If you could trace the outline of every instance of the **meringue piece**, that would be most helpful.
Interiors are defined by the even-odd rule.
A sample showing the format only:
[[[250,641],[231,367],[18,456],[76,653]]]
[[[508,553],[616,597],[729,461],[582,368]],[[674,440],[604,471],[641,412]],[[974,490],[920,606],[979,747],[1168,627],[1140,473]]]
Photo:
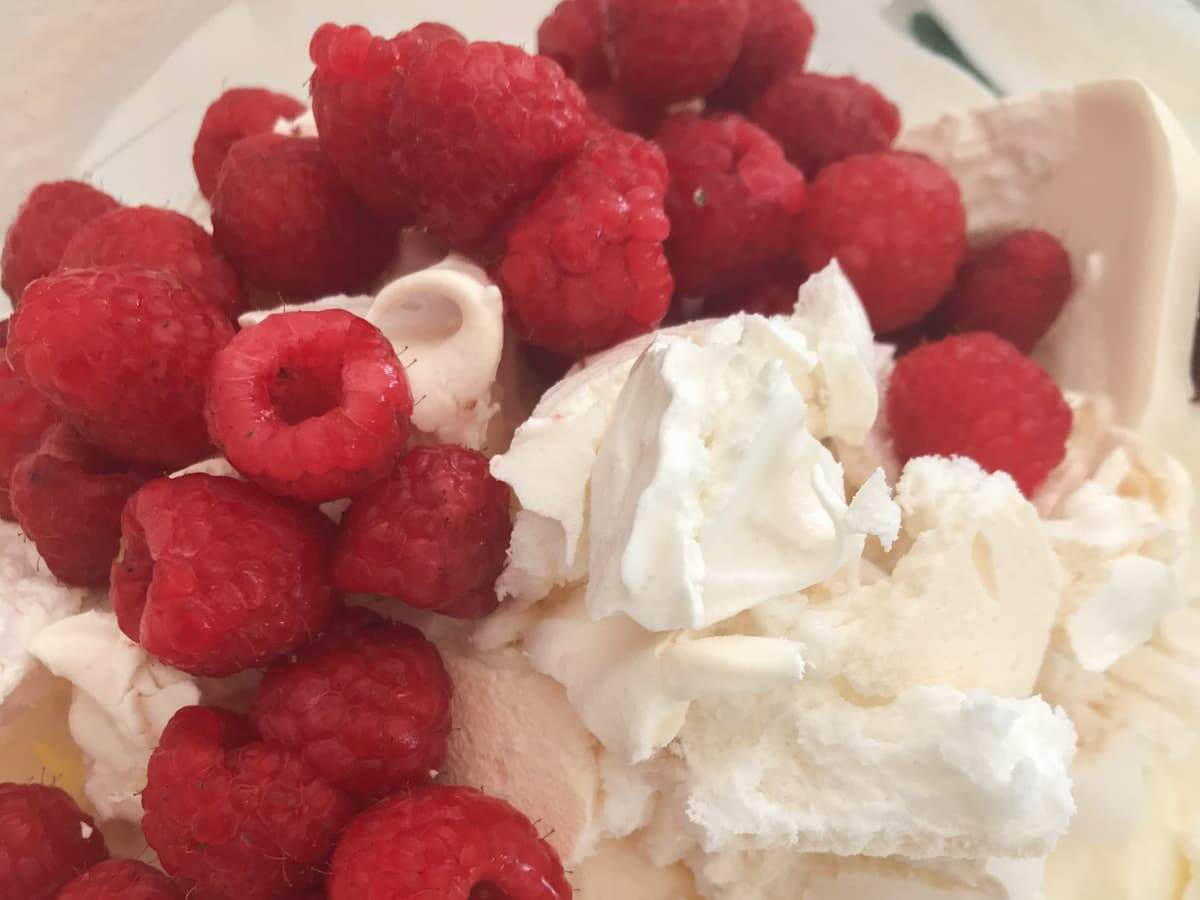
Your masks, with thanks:
[[[9,696],[20,684],[36,663],[29,650],[30,644],[46,626],[78,612],[91,593],[85,589],[64,587],[50,573],[31,541],[26,538],[15,523],[0,520],[0,701]]]
[[[336,309],[346,311],[358,316],[365,318],[373,302],[373,297],[366,295],[335,295],[300,304],[284,304],[280,306],[262,309],[252,309],[240,314],[238,318],[238,325],[244,329],[258,324],[271,315],[283,312],[306,312]]]
[[[622,614],[594,620],[586,606],[584,593],[580,588],[528,629],[523,646],[533,667],[565,686],[570,704],[589,731],[599,739],[607,751],[629,764],[645,760],[672,741],[682,728],[691,702],[699,698],[725,695],[735,691],[743,697],[802,679],[804,667],[800,646],[783,639],[739,636],[699,636],[693,643],[683,634],[651,632]]]
[[[313,110],[309,109],[294,118],[278,117],[272,129],[275,134],[308,138],[318,138],[318,131]]]
[[[1141,825],[1145,814],[1145,754],[1141,739],[1133,732],[1122,732],[1094,753],[1082,754],[1077,758],[1073,773],[1075,798],[1078,810],[1071,824],[1069,833],[1072,837],[1091,844],[1108,846],[1119,845],[1131,839]]]
[[[90,764],[85,790],[102,821],[116,818],[136,823],[142,818],[140,795],[145,783],[148,759],[171,716],[181,708],[200,702],[200,689],[187,675],[157,662],[119,630],[114,613],[94,610],[61,620],[43,629],[31,645],[31,652],[56,675],[70,681],[74,687],[69,717],[70,733]]]
[[[687,868],[680,863],[664,866],[655,865],[643,854],[634,841],[607,841],[598,847],[595,853],[581,863],[573,865],[568,874],[577,896],[584,898],[609,898],[623,900],[701,900]]]
[[[916,687],[883,706],[860,707],[846,703],[834,693],[809,686],[762,695],[752,701],[742,698],[705,699],[694,704],[678,740],[687,775],[677,789],[685,797],[687,814],[704,852],[757,848],[786,848],[794,852],[970,858],[1045,855],[1065,832],[1074,808],[1069,770],[1075,753],[1075,731],[1068,717],[1038,699],[1000,699],[983,692],[964,693],[945,687]]]

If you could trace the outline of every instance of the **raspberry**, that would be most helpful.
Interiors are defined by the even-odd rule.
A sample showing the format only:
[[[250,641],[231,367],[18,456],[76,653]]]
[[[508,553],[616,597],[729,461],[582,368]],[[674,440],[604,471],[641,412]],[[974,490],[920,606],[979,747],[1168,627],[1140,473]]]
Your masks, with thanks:
[[[460,43],[447,41],[434,45],[412,62],[397,89],[390,125],[395,161],[406,184],[414,185],[420,222],[434,235],[454,249],[472,250],[540,189],[560,165],[579,150],[585,138],[586,102],[582,92],[551,59],[527,54],[517,47],[488,42]]]
[[[610,58],[616,83],[625,93],[664,104],[706,95],[725,80],[738,57],[748,20],[749,0],[608,0],[608,31]]]
[[[2,783],[0,787],[0,897],[24,900],[53,900],[63,886],[92,866],[107,859],[108,853],[104,839],[91,818],[83,813],[69,795],[57,788],[34,784]]]
[[[389,40],[373,36],[362,26],[321,25],[312,38],[309,54],[316,67],[309,86],[322,149],[349,186],[375,214],[400,226],[415,222],[411,191],[392,163],[387,126],[394,90],[411,58],[430,44],[445,40],[465,40],[455,29],[436,23],[424,23]]]
[[[182,467],[212,454],[203,416],[205,386],[215,352],[233,336],[233,326],[215,307],[196,296],[169,273],[123,268],[70,270],[33,282],[10,324],[8,359],[17,375],[44,395],[85,440],[124,461],[148,467]]]
[[[661,126],[665,116],[665,112],[662,107],[642,102],[627,96],[614,87],[610,86],[588,90],[586,94],[589,110],[609,125],[617,129],[649,137],[654,135]]]
[[[987,246],[971,251],[959,270],[953,289],[933,314],[935,329],[942,332],[990,331],[1009,341],[1027,354],[1049,329],[1065,305],[1073,287],[1071,260],[1060,242],[1045,231],[1023,230],[1009,233]]]
[[[254,701],[253,718],[263,738],[294,749],[321,778],[355,796],[374,801],[412,784],[426,781],[445,761],[447,737],[450,729],[450,682],[436,648],[414,627],[390,623],[367,610],[357,610],[353,621],[330,631],[289,658],[276,661],[265,674]]]
[[[743,110],[748,109],[752,101],[771,85],[790,71],[803,69],[813,40],[815,27],[812,19],[798,0],[749,0],[749,12],[739,54],[727,78],[708,99],[708,106]]]
[[[808,276],[804,270],[795,266],[782,266],[770,272],[766,279],[744,289],[732,290],[728,293],[710,298],[704,306],[704,315],[712,317],[725,317],[741,312],[766,316],[791,316],[796,306],[800,287]]]
[[[246,900],[287,900],[315,884],[337,837],[353,814],[350,802],[343,793],[319,779],[297,754],[275,744],[255,741],[247,720],[227,710],[194,706],[181,709],[171,718],[149,763],[143,799],[145,837],[170,875],[195,885],[198,897]]]
[[[570,900],[572,894],[556,852],[540,837],[530,820],[508,804],[467,787],[427,786],[382,802],[355,818],[336,847],[328,884],[329,900],[359,900],[368,896],[393,900],[422,900],[435,897],[447,900],[488,897],[512,900]]]
[[[503,566],[511,532],[508,488],[490,476],[487,458],[478,452],[451,445],[414,448],[402,458],[393,475],[355,500],[342,519],[332,564],[334,583],[344,593],[369,593],[395,598],[410,606],[462,618],[478,618],[492,611],[498,603],[493,586]]]
[[[820,271],[835,257],[858,292],[876,333],[895,331],[917,322],[935,306],[951,285],[958,265],[966,250],[965,215],[957,185],[947,171],[927,158],[911,153],[886,152],[851,157],[826,167],[811,186],[798,245],[800,260],[810,271]]]
[[[665,206],[672,225],[667,251],[680,292],[698,296],[725,291],[760,275],[761,270],[784,259],[794,242],[806,193],[804,176],[787,162],[779,145],[765,132],[736,114],[723,114],[703,119],[691,112],[672,116],[656,137],[666,156],[671,175]]]
[[[53,272],[58,268],[64,250],[71,239],[82,226],[93,219],[119,207],[119,203],[107,194],[79,181],[62,181],[41,184],[34,188],[20,208],[6,235],[0,260],[0,285],[16,307],[28,283]]]
[[[375,326],[343,310],[276,313],[255,327],[242,331],[216,358],[209,393],[208,414],[212,436],[238,471],[277,494],[314,502],[352,496],[390,473],[408,437],[413,401],[404,371],[390,343]]]
[[[968,455],[988,471],[1007,471],[1027,495],[1031,495],[1064,456],[1073,416],[1058,387],[1044,370],[1006,341],[991,334],[977,333],[948,338],[916,348],[898,361],[886,395],[887,415],[896,451],[902,460],[925,455]]]
[[[514,327],[531,344],[570,357],[606,348],[629,337],[653,330],[664,318],[674,286],[662,244],[671,229],[663,208],[666,172],[662,155],[653,143],[607,128],[597,131],[582,157],[564,167],[509,230],[497,274]]]
[[[319,632],[333,611],[334,597],[326,572],[333,526],[319,511],[271,496],[255,485],[231,478],[192,474],[149,482],[130,499],[123,512],[120,554],[112,565],[110,596],[122,631],[164,662],[195,675],[223,676],[262,665],[298,647]]]
[[[80,229],[70,241],[62,257],[60,268],[89,268],[126,264],[169,271],[198,296],[212,303],[233,319],[245,308],[245,299],[234,269],[217,252],[208,233],[190,218],[169,210],[142,206],[133,208],[119,208],[95,219]]]
[[[57,415],[45,399],[18,377],[0,352],[0,518],[14,519],[9,490],[12,471],[21,458],[36,449],[43,433],[57,421]]]
[[[66,584],[87,587],[108,587],[109,571],[119,547],[121,512],[126,501],[146,480],[84,442],[69,425],[59,423],[45,431],[39,449],[23,458],[13,469],[10,485],[11,501],[15,516],[26,536],[33,541],[54,577]]]
[[[194,144],[192,162],[202,195],[211,199],[216,189],[220,169],[231,147],[245,137],[271,131],[279,118],[293,119],[302,114],[306,108],[300,101],[292,97],[260,88],[233,88],[226,91],[207,108]]]
[[[269,133],[242,139],[230,149],[212,199],[214,241],[242,276],[262,290],[277,292],[286,298],[303,300],[336,294],[366,293],[389,261],[396,247],[396,232],[371,215],[325,157],[316,139]]]
[[[185,900],[185,891],[161,872],[143,863],[132,860],[123,859],[104,862],[92,868],[66,886],[58,896],[56,900]]]
[[[855,154],[879,152],[890,148],[901,128],[899,109],[872,86],[850,77],[837,77],[797,71],[781,79],[768,88],[751,108],[751,118],[779,141],[790,161],[812,179],[827,165]]]
[[[605,48],[605,20],[600,0],[562,0],[539,26],[537,33],[538,52],[558,63],[566,74],[583,88],[603,87],[610,83],[610,70]]]

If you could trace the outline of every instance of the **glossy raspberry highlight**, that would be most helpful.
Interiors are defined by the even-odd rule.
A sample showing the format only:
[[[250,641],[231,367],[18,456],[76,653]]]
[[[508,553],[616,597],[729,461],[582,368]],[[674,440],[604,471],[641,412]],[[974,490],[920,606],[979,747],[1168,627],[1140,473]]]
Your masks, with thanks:
[[[920,320],[933,309],[952,284],[958,266],[966,251],[965,215],[958,186],[947,171],[925,157],[910,153],[888,152],[851,157],[826,167],[811,186],[798,243],[799,258],[808,270],[816,273],[836,257],[861,299],[876,333],[897,331]]]
[[[100,451],[87,445],[69,425],[58,423],[46,431],[38,449],[23,458],[13,469],[10,485],[11,501],[15,517],[27,537],[33,542],[53,575],[64,584],[87,587],[108,587],[110,568],[119,548],[121,513],[127,499],[146,481],[144,477]]]
[[[121,859],[105,862],[95,866],[66,886],[58,896],[56,900],[185,900],[184,890],[160,871],[136,860]]]
[[[183,708],[173,716],[149,762],[147,784],[143,795],[145,836],[169,873],[194,887],[196,897],[247,900],[290,900],[317,883],[337,837],[351,817],[351,805],[343,793],[319,779],[296,754],[275,744],[256,741],[248,721],[227,710],[193,706]]]
[[[25,200],[7,231],[0,259],[0,284],[16,308],[26,287],[31,282],[55,271],[70,240],[83,225],[95,218],[117,208],[120,204],[110,196],[82,182],[69,180],[39,184]]]
[[[580,149],[585,137],[587,110],[583,93],[550,58],[528,55],[516,46],[487,42],[461,43],[446,40],[414,59],[397,89],[390,124],[394,162],[406,183],[415,187],[419,220],[432,234],[454,249],[471,251],[500,226],[553,175],[557,168]]]
[[[415,628],[387,621],[364,609],[350,609],[324,635],[269,668],[258,690],[253,707],[254,722],[264,738],[294,749],[324,780],[362,799],[377,800],[411,784],[426,782],[444,763],[450,723],[450,682],[436,648]]]
[[[275,494],[316,502],[352,496],[390,473],[407,440],[413,403],[405,373],[390,343],[375,326],[343,310],[276,313],[255,327],[242,331],[216,359],[207,402],[212,437],[239,471]]]
[[[510,900],[570,900],[572,892],[556,852],[540,838],[531,821],[507,803],[466,787],[430,786],[388,799],[356,817],[335,850],[328,886],[330,900],[362,900],[367,897],[385,897],[389,900],[422,900],[427,897],[465,900],[469,897],[504,897]]]
[[[745,110],[766,89],[789,72],[803,70],[814,37],[815,27],[812,19],[798,0],[750,0],[746,27],[737,59],[727,78],[708,98],[709,107]]]
[[[317,139],[264,133],[244,139],[230,148],[211,202],[215,244],[245,279],[263,290],[292,299],[308,299],[342,293],[351,294],[367,292],[389,260],[396,247],[396,229],[373,217],[323,154]]]
[[[948,338],[918,347],[898,360],[886,394],[887,414],[895,448],[902,461],[925,455],[969,456],[988,471],[1008,471],[1026,495],[1032,495],[1053,468],[1063,459],[1073,417],[1057,385],[1044,370],[1006,341],[991,334],[977,333]]]
[[[211,199],[215,190],[220,169],[232,145],[238,141],[251,135],[270,132],[280,118],[293,119],[301,115],[305,108],[300,101],[290,96],[260,88],[233,88],[226,91],[207,108],[194,144],[192,159],[194,171],[203,196]]]
[[[53,900],[63,886],[92,866],[107,859],[108,853],[104,839],[91,818],[83,813],[71,797],[58,788],[35,784],[2,783],[0,787],[0,897],[27,900]]]
[[[334,609],[334,595],[326,573],[332,526],[320,511],[271,496],[253,484],[229,478],[192,474],[149,482],[130,499],[123,512],[120,554],[112,564],[110,596],[121,630],[162,661],[195,675],[224,676],[265,664],[303,644],[322,629]]]
[[[198,296],[212,303],[233,319],[245,308],[245,300],[237,274],[230,265],[216,250],[208,233],[191,219],[173,211],[147,206],[130,208],[119,208],[93,220],[79,230],[67,246],[60,264],[61,268],[90,268],[129,264],[148,269],[164,270],[174,275]]]
[[[123,268],[71,270],[38,280],[27,289],[24,301],[10,321],[8,359],[17,375],[47,398],[62,416],[91,444],[130,464],[153,468],[179,468],[206,457],[212,452],[203,417],[205,387],[215,353],[234,335],[231,323],[215,306],[199,298],[169,273]]]
[[[717,293],[760,278],[762,270],[781,261],[789,253],[797,235],[806,194],[805,178],[787,162],[778,144],[762,130],[736,114],[721,114],[710,119],[684,112],[669,119],[656,138],[666,156],[671,178],[665,204],[672,228],[666,251],[680,292],[700,296]]]
[[[354,500],[341,522],[333,562],[334,582],[345,593],[369,593],[395,598],[410,606],[463,618],[475,618],[489,613],[498,605],[494,585],[504,563],[511,532],[509,488],[489,475],[488,461],[481,453],[450,444],[416,448],[405,455],[391,477]]]

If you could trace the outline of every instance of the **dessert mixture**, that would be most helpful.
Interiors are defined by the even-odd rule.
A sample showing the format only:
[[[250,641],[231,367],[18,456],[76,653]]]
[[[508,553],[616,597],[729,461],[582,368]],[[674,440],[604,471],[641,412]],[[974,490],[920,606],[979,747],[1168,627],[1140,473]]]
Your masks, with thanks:
[[[1,282],[11,301],[0,376],[0,900],[567,900],[573,896],[647,900],[1192,900],[1200,896],[1200,608],[1193,487],[1200,459],[1191,359],[1200,271],[1200,159],[1167,109],[1136,81],[1096,82],[909,124],[881,86],[806,65],[817,23],[797,0],[564,0],[539,27],[536,55],[425,22],[393,36],[327,23],[312,36],[309,98],[234,86],[207,107],[191,155],[201,197],[185,212],[124,202],[73,179],[36,186],[6,232]]]

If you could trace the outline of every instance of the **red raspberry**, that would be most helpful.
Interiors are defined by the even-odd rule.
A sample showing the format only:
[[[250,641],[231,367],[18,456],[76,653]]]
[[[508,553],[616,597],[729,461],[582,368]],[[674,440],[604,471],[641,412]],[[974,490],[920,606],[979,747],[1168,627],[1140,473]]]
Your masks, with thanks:
[[[1066,303],[1073,288],[1071,260],[1062,244],[1047,232],[1035,230],[1013,231],[986,246],[971,251],[959,270],[953,289],[933,315],[935,329],[943,333],[953,332],[990,331],[1011,342],[1027,354],[1049,329]]]
[[[122,631],[164,662],[195,675],[224,676],[262,665],[298,647],[318,633],[334,609],[334,596],[326,574],[333,525],[317,510],[271,496],[255,485],[231,478],[194,474],[149,482],[130,499],[123,512],[120,554],[112,564],[110,596]]]
[[[826,165],[856,154],[877,152],[889,149],[900,130],[901,123],[899,109],[872,86],[850,77],[837,77],[796,71],[772,84],[754,104],[750,113],[753,120],[778,140],[790,161],[812,179]]]
[[[651,142],[607,128],[598,131],[582,156],[562,169],[510,229],[497,274],[514,327],[531,344],[570,357],[607,348],[629,337],[653,330],[664,318],[674,286],[662,243],[671,229],[662,205],[667,175],[661,152]]]
[[[202,195],[211,199],[216,189],[219,172],[230,149],[235,143],[248,136],[271,131],[279,118],[294,119],[306,111],[303,103],[292,97],[260,88],[233,88],[226,91],[207,108],[194,144],[192,162]]]
[[[782,266],[771,272],[766,279],[745,289],[732,290],[728,293],[710,298],[704,306],[704,315],[711,317],[725,317],[741,312],[766,316],[791,316],[796,306],[800,287],[808,276],[804,270],[795,266]]]
[[[556,852],[539,837],[533,824],[509,804],[468,787],[427,786],[382,802],[354,818],[335,850],[328,884],[329,900],[361,900],[368,897],[392,900],[464,900],[485,897],[513,900],[569,900],[573,895]]]
[[[15,307],[19,302],[28,283],[53,272],[58,268],[64,250],[75,233],[87,222],[118,207],[119,203],[107,194],[79,181],[62,181],[41,184],[35,187],[20,208],[6,235],[0,260],[0,283]]]
[[[52,900],[63,886],[92,866],[109,858],[103,837],[91,818],[83,813],[69,795],[57,788],[33,784],[2,783],[0,787],[0,897],[16,900]]]
[[[242,276],[262,290],[273,291],[291,299],[309,299],[328,295],[363,293],[374,283],[397,247],[395,230],[372,216],[322,153],[317,139],[271,134],[254,135],[235,144],[229,152],[212,199],[214,241]]]
[[[616,88],[609,86],[588,90],[586,96],[591,113],[616,129],[651,137],[659,130],[665,117],[665,112],[662,107],[652,104],[648,104],[629,97]]]
[[[498,605],[494,585],[503,567],[511,533],[508,488],[490,476],[488,460],[479,452],[451,445],[414,448],[403,457],[392,476],[355,500],[343,517],[334,554],[332,570],[337,589],[347,593],[370,593],[395,598],[410,606],[463,618],[476,618],[491,612]]]
[[[900,330],[924,317],[947,292],[966,249],[965,216],[958,187],[948,172],[925,157],[910,153],[888,152],[853,156],[825,168],[811,186],[798,246],[800,260],[811,272],[819,271],[836,257],[860,296],[876,333]]]
[[[203,416],[205,386],[215,353],[235,333],[228,319],[166,272],[124,268],[70,270],[33,282],[10,324],[8,359],[17,375],[43,394],[88,442],[127,462],[150,467],[182,467],[212,454]]]
[[[208,233],[190,218],[170,210],[143,206],[132,208],[119,208],[95,219],[80,229],[68,244],[59,268],[89,268],[127,264],[169,271],[198,296],[212,303],[233,319],[245,308],[245,300],[237,275],[229,264],[217,252]]]
[[[143,797],[145,837],[169,874],[195,885],[197,899],[282,900],[296,896],[317,882],[337,837],[352,816],[351,802],[342,792],[319,779],[299,755],[275,744],[255,741],[248,721],[227,710],[193,706],[179,710],[168,724],[150,760]]]
[[[355,610],[356,615],[288,658],[273,663],[260,685],[253,706],[253,720],[264,738],[294,749],[321,778],[357,797],[375,801],[405,786],[426,781],[444,763],[449,730],[451,685],[437,650],[415,627],[393,623],[365,610]]]
[[[161,872],[143,863],[132,860],[123,859],[100,863],[67,885],[58,896],[56,900],[185,900],[184,890]]]
[[[610,58],[617,86],[630,95],[665,104],[702,96],[709,93],[726,79],[738,57],[748,19],[749,0],[608,0],[608,30]]]
[[[87,587],[108,587],[110,568],[119,548],[121,512],[125,503],[146,479],[99,451],[85,444],[70,426],[60,423],[45,431],[39,449],[23,458],[13,469],[10,485],[11,501],[15,516],[26,536],[33,541],[53,575],[65,584]]]
[[[414,186],[420,219],[430,232],[454,249],[472,249],[501,225],[545,184],[557,167],[580,149],[586,133],[586,101],[580,90],[551,59],[527,54],[519,48],[497,43],[462,43],[447,41],[432,46],[412,62],[397,89],[390,125],[395,160],[406,183]]]
[[[896,451],[902,460],[925,455],[968,456],[988,471],[1007,471],[1027,495],[1031,495],[1064,456],[1073,416],[1058,387],[1044,370],[1005,340],[984,332],[948,338],[916,348],[898,361],[886,395],[887,414]]]
[[[18,377],[0,352],[0,518],[12,520],[14,517],[10,501],[9,486],[13,469],[22,457],[36,449],[43,433],[57,421],[57,415],[44,398]]]
[[[558,63],[569,77],[585,89],[609,85],[611,79],[605,45],[605,19],[600,0],[562,0],[539,26],[537,33],[538,52]]]
[[[424,23],[389,40],[374,36],[362,26],[341,27],[326,23],[315,32],[308,51],[316,67],[309,85],[322,149],[349,186],[376,215],[402,226],[415,221],[411,192],[392,163],[390,141],[387,131],[394,89],[412,57],[432,43],[447,40],[465,41],[456,30],[438,23]]]
[[[749,12],[739,54],[727,78],[708,99],[709,106],[745,110],[767,88],[790,71],[803,69],[813,40],[815,28],[812,18],[797,0],[749,0]]]
[[[768,134],[735,113],[702,118],[693,113],[680,113],[670,118],[656,137],[666,156],[672,179],[665,203],[672,230],[666,248],[680,292],[700,296],[723,291],[760,276],[761,271],[785,258],[794,242],[806,193],[804,176],[787,162],[780,147]]]
[[[375,326],[343,310],[277,313],[238,335],[216,358],[207,402],[211,435],[237,470],[274,493],[315,503],[354,495],[390,473],[407,440],[413,403],[404,370],[389,342]]]

